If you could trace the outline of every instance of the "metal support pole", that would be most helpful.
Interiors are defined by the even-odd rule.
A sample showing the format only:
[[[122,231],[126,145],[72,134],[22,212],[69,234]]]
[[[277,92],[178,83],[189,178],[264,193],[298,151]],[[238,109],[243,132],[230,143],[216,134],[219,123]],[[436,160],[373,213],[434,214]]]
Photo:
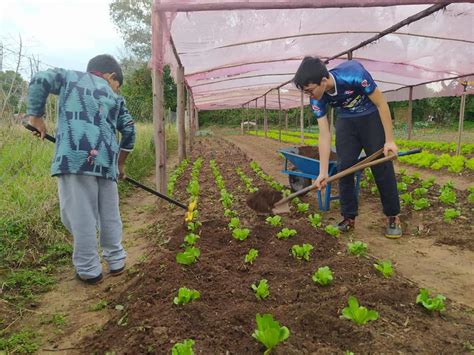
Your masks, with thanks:
[[[302,90],[301,93],[301,97],[300,116],[300,124],[301,140],[301,144],[304,145],[304,95]]]
[[[463,129],[464,117],[465,111],[466,91],[468,85],[467,81],[462,83],[463,87],[463,92],[461,96],[461,102],[459,118],[459,122],[458,137],[457,144],[456,155],[460,155],[461,150],[461,146]]]

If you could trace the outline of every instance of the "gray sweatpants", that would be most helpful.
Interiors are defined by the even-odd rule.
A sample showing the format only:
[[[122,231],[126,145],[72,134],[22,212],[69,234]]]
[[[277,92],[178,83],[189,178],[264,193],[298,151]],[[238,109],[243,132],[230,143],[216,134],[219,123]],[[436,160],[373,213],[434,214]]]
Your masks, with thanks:
[[[98,252],[97,231],[99,231],[99,238],[104,258],[108,264],[110,270],[115,270],[124,266],[126,255],[121,243],[122,239],[122,224],[120,216],[117,183],[111,180],[93,176],[70,174],[58,176],[58,185],[61,219],[63,223],[73,236],[74,240],[73,261],[77,274],[83,278],[92,278],[98,276],[102,271]]]

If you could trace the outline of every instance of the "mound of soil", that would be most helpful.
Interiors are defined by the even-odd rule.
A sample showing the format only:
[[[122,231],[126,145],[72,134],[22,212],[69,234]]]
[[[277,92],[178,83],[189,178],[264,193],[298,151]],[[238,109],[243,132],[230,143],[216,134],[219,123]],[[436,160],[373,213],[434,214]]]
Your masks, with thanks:
[[[300,146],[302,147],[298,147],[298,153],[299,155],[318,160],[320,160],[319,150],[317,146]],[[337,154],[331,151],[330,156],[330,160],[332,161],[336,161],[337,159]]]
[[[247,198],[247,205],[251,208],[259,213],[271,213],[275,203],[282,199],[283,197],[282,193],[278,191],[274,190],[268,189],[263,188],[252,194]]]
[[[197,245],[202,254],[194,265],[182,266],[176,262],[176,254],[183,251],[183,239],[188,232],[182,222],[182,216],[175,217],[166,210],[159,212],[168,214],[167,223],[160,228],[170,241],[155,251],[154,256],[135,277],[133,285],[126,291],[118,294],[109,304],[124,306],[96,335],[78,341],[84,354],[114,352],[124,354],[146,353],[157,354],[169,354],[173,345],[186,339],[195,339],[194,351],[198,354],[258,354],[266,350],[251,336],[256,328],[255,317],[257,313],[271,313],[280,324],[289,327],[291,336],[271,352],[275,354],[341,354],[348,350],[358,353],[394,353],[459,354],[466,351],[463,344],[472,340],[473,313],[448,300],[442,317],[428,312],[415,302],[420,287],[403,278],[395,267],[395,275],[386,280],[373,266],[375,259],[347,256],[347,239],[342,236],[338,240],[310,225],[305,214],[294,212],[282,217],[282,227],[272,227],[247,206],[245,187],[234,170],[238,165],[251,180],[254,186],[265,192],[265,183],[250,170],[249,162],[239,150],[220,141],[200,138],[195,146],[191,162],[201,155],[205,159],[200,175],[199,217],[202,224]],[[232,207],[237,213],[242,225],[252,231],[245,241],[234,240],[228,226],[229,219],[224,217],[222,205],[218,202],[219,194],[208,162],[211,158],[216,160],[227,190],[235,197]],[[379,312],[380,318],[361,327],[340,316],[350,296],[355,296],[362,305]],[[181,286],[197,290],[201,293],[201,298],[183,306],[174,305],[173,300]],[[333,283],[325,288],[312,281],[313,272],[324,266],[330,267],[334,275]],[[289,252],[293,245],[307,243],[314,247],[309,261],[295,259]],[[264,300],[258,300],[250,287],[262,279],[268,280],[270,295]],[[175,192],[179,200],[185,200],[188,178],[178,180]],[[277,239],[276,235],[283,226],[297,230],[297,235],[287,239]],[[251,247],[260,252],[252,265],[243,260]],[[263,202],[270,201],[272,194],[264,192]],[[190,177],[191,165],[182,176]]]

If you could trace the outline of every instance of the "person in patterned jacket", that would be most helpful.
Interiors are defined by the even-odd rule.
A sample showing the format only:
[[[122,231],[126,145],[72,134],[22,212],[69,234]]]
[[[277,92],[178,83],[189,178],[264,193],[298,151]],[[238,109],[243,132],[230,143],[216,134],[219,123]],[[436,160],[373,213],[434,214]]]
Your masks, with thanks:
[[[28,93],[28,107],[27,111],[29,123],[39,131],[37,135],[44,139],[46,132],[46,127],[43,119],[46,100],[49,94],[59,95],[55,150],[51,168],[51,174],[58,177],[58,186],[61,220],[74,238],[73,261],[78,279],[88,284],[98,284],[103,278],[97,243],[97,230],[104,258],[108,265],[110,274],[114,276],[121,274],[125,268],[126,253],[122,245],[122,223],[120,218],[117,179],[125,177],[125,161],[135,142],[135,129],[134,122],[127,109],[123,98],[117,93],[123,82],[123,75],[120,65],[112,56],[104,54],[92,58],[87,65],[87,72],[76,71],[57,68],[39,72],[31,80]],[[121,133],[120,143],[117,142],[117,131]]]
[[[345,170],[358,162],[358,158],[363,148],[367,156],[371,155],[383,147],[384,155],[398,154],[398,148],[394,141],[390,111],[385,97],[379,89],[368,71],[358,62],[354,60],[347,61],[328,71],[321,59],[313,57],[305,57],[299,67],[293,80],[296,87],[309,95],[311,107],[319,125],[320,172],[315,182],[319,188],[326,186],[325,181],[328,177],[328,168],[331,140],[331,135],[327,115],[327,105],[337,108],[336,135],[336,148],[338,164],[338,171]],[[392,161],[388,161],[371,168],[379,191],[384,213],[387,217],[387,223],[385,235],[388,238],[399,238],[403,234],[399,217],[400,205],[395,174]],[[340,231],[346,232],[355,227],[355,219],[358,214],[358,202],[355,190],[354,174],[339,179],[339,191],[341,212],[343,219],[337,226]]]

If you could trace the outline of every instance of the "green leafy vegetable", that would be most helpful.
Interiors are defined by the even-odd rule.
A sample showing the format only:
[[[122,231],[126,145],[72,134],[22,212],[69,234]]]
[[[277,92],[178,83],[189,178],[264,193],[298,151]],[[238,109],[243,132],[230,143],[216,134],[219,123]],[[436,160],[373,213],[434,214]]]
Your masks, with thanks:
[[[414,200],[413,203],[413,209],[416,210],[421,210],[429,207],[430,205],[430,204],[427,198],[419,198],[421,199]]]
[[[194,300],[196,300],[200,298],[200,292],[195,290],[189,289],[185,287],[183,287],[178,290],[178,296],[174,298],[173,303],[176,305],[184,305]]]
[[[301,246],[299,245],[293,245],[291,249],[292,256],[298,259],[303,259],[307,261],[309,261],[310,257],[310,254],[314,247],[310,244],[306,244],[306,243]]]
[[[232,230],[239,228],[240,228],[240,219],[236,217],[232,217],[230,223],[229,221],[228,227]]]
[[[255,339],[261,342],[267,349],[264,353],[264,355],[268,355],[273,348],[281,342],[286,340],[289,336],[290,332],[288,328],[284,326],[280,326],[278,322],[274,320],[272,314],[262,314],[264,315],[257,314],[256,317],[257,328],[252,335]]]
[[[248,228],[237,228],[233,230],[232,236],[236,239],[242,241],[246,239],[247,239],[248,235],[249,235],[250,231]]]
[[[349,243],[347,244],[348,250],[349,253],[353,255],[360,256],[365,256],[368,250],[368,246],[366,243],[359,241],[355,241],[357,242]]]
[[[190,233],[185,236],[184,240],[187,245],[191,246],[195,245],[197,241],[200,237],[199,235],[192,233]]]
[[[435,297],[431,298],[429,295],[429,291],[426,289],[420,289],[420,291],[416,299],[416,303],[421,305],[425,308],[430,311],[440,311],[440,312],[445,310],[445,306],[444,302],[446,298],[442,295],[438,295]]]
[[[333,275],[331,269],[327,266],[323,266],[325,267],[321,267],[313,274],[312,279],[315,282],[321,285],[322,286],[326,286],[330,284],[333,280]]]
[[[288,239],[288,238],[297,234],[297,231],[294,229],[283,228],[280,232],[277,233],[277,238],[282,239]]]
[[[266,222],[271,225],[274,226],[281,226],[281,220],[282,220],[281,216],[276,215],[274,216],[270,216],[266,218]]]
[[[251,265],[256,258],[257,258],[258,254],[258,250],[251,248],[253,249],[250,249],[245,257],[245,263],[250,263]]]
[[[373,310],[368,310],[366,307],[360,306],[358,300],[354,297],[350,295],[348,302],[348,306],[342,310],[343,317],[350,320],[359,325],[365,324],[369,321],[376,320],[380,317],[379,316],[378,312]]]
[[[378,263],[374,264],[375,269],[382,273],[385,278],[388,278],[392,276],[393,274],[393,269],[391,261],[387,260],[382,260],[384,261],[378,261]]]
[[[260,280],[258,285],[254,284],[251,285],[252,290],[254,291],[257,298],[257,299],[261,300],[266,298],[268,297],[270,293],[268,287],[267,280],[265,279],[261,279],[263,280]]]
[[[444,210],[444,221],[448,223],[452,222],[452,220],[460,216],[461,214],[462,213],[458,210],[452,208],[448,208]]]
[[[197,221],[193,222],[191,222],[187,224],[187,226],[188,230],[192,232],[192,233],[196,233],[201,226],[202,226],[201,222]]]
[[[189,265],[195,262],[196,260],[200,255],[200,251],[198,248],[194,247],[187,247],[185,251],[176,255],[176,260],[179,264],[188,265]]]
[[[428,189],[433,186],[434,182],[435,182],[435,178],[433,177],[430,178],[421,182],[421,186],[424,188]]]
[[[194,355],[193,346],[195,344],[194,340],[190,339],[186,339],[184,342],[175,344],[172,349],[172,355]]]
[[[320,214],[316,213],[315,213],[308,216],[308,220],[309,220],[311,225],[316,228],[322,226],[322,218]]]
[[[340,233],[340,231],[338,227],[331,225],[327,225],[324,230],[325,230],[325,232],[334,237],[339,237]]]
[[[309,203],[299,203],[298,202],[297,207],[298,212],[304,213],[308,211],[309,209]]]

